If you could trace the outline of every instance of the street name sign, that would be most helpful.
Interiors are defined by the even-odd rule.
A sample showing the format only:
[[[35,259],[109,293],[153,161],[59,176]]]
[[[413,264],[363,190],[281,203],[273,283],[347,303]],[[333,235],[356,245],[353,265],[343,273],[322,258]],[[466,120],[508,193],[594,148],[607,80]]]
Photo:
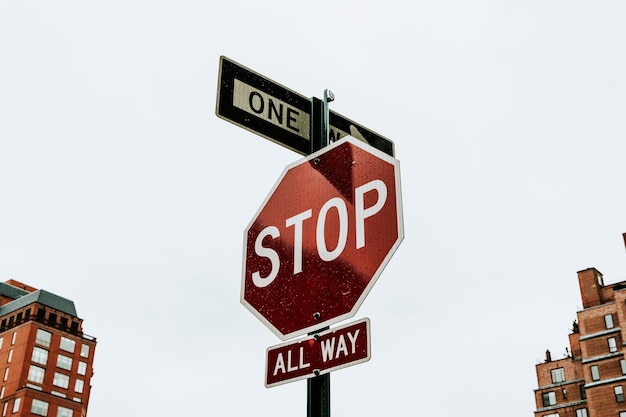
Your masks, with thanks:
[[[286,167],[276,183],[244,232],[244,253],[242,277],[241,302],[249,310],[282,340],[305,334],[353,316],[360,306],[403,239],[403,228],[399,161],[392,157],[354,138],[348,136]]]
[[[340,369],[368,361],[371,357],[370,320],[366,318],[356,322],[295,341],[285,343],[268,348],[266,358],[265,386],[269,388],[278,385],[325,374]]]
[[[216,108],[216,115],[221,118],[303,155],[308,155],[312,152],[310,127],[311,111],[311,99],[296,92],[223,56],[220,61]],[[394,157],[394,145],[392,141],[349,119],[331,110],[329,114],[329,139],[333,142],[349,135],[365,142],[389,155]]]

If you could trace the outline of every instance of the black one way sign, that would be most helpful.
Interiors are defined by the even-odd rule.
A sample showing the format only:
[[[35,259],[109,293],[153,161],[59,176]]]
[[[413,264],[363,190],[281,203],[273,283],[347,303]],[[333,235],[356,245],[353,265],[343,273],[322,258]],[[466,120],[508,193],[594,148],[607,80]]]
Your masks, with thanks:
[[[288,148],[303,155],[309,155],[312,151],[310,126],[311,110],[311,99],[287,88],[223,56],[221,56],[216,111],[217,116]],[[338,140],[348,135],[357,138],[394,157],[394,145],[392,141],[331,110],[329,114],[329,138],[331,142]]]

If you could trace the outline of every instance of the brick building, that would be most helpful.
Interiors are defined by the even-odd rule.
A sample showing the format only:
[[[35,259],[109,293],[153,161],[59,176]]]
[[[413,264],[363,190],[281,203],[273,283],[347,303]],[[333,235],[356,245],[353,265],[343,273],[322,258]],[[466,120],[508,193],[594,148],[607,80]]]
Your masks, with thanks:
[[[553,360],[547,350],[545,362],[536,365],[538,388],[534,390],[536,406],[535,417],[626,417],[626,403],[625,399],[626,381],[626,291],[626,281],[605,285],[602,274],[593,267],[578,272],[578,277],[583,309],[577,312],[577,319],[573,324],[569,338],[568,357]]]
[[[91,387],[90,383],[93,373],[92,367],[96,344],[96,339],[83,333],[82,319],[78,318],[73,302],[44,290],[37,289],[13,280],[0,284],[0,376],[2,380],[0,387],[0,417],[40,416],[59,417],[86,417]]]

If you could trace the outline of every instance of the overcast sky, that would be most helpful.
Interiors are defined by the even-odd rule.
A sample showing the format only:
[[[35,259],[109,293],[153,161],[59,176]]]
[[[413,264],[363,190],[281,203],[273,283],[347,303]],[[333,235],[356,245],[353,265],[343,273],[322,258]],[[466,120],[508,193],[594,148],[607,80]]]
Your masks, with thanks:
[[[405,239],[356,316],[371,319],[372,360],[331,374],[333,416],[428,415],[530,416],[534,410],[535,366],[550,348],[553,358],[563,357],[571,324],[581,306],[576,272],[591,266],[601,270],[607,284],[626,279],[626,257],[621,234],[626,231],[625,157],[626,153],[626,4],[622,1],[402,1],[350,0],[304,2],[286,1],[0,1],[0,280],[15,279],[74,300],[86,333],[98,337],[89,417],[125,416],[218,415],[272,417],[306,415],[306,381],[266,389],[263,384],[266,348],[281,341],[239,303],[244,230],[285,166],[301,156],[215,116],[219,56],[224,55],[304,95],[322,97],[325,87],[336,93],[332,109],[393,140],[402,171]]]

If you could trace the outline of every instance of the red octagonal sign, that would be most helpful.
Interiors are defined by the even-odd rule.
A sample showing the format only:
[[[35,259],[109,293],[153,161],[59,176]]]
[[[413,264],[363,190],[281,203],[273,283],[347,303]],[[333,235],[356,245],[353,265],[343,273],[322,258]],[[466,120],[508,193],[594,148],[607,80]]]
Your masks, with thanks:
[[[345,138],[287,167],[245,231],[241,302],[280,338],[284,340],[354,316],[361,304],[404,237],[403,232],[399,161],[353,138]]]

